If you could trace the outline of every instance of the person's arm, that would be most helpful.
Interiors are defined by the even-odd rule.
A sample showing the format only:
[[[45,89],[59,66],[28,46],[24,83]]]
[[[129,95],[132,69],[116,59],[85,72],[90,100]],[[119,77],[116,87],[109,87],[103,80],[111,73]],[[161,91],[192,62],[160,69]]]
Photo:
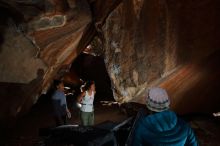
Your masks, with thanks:
[[[65,105],[66,111],[66,113],[68,118],[71,118],[71,113],[68,108],[66,99],[66,95],[64,98]]]
[[[134,130],[131,136],[132,139],[131,142],[127,145],[132,146],[143,146],[142,141],[143,128],[141,124],[140,125],[140,120],[134,128],[133,126]]]
[[[80,103],[85,95],[85,92],[82,92],[77,98],[77,102]]]
[[[95,98],[96,90],[97,89],[93,89],[94,98]]]
[[[96,93],[96,90],[92,91],[94,92],[94,97]]]
[[[198,144],[194,133],[192,129],[189,127],[188,136],[186,141],[186,145],[189,146],[198,146]]]
[[[67,107],[66,109],[68,119],[69,118],[71,118],[71,113]]]
[[[82,92],[77,98],[76,106],[79,108],[83,107],[82,106],[81,102],[83,97],[85,96],[85,92]]]

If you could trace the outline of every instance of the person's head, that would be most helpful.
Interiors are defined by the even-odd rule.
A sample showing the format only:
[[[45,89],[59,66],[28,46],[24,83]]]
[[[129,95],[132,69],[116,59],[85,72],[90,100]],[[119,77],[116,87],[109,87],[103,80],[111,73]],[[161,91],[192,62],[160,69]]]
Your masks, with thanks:
[[[64,91],[64,85],[62,81],[60,80],[54,80],[54,85],[56,89],[57,90]]]
[[[93,81],[89,81],[87,82],[86,83],[84,88],[86,90],[84,91],[93,90],[94,92],[95,88],[95,82]]]
[[[167,90],[157,87],[153,87],[148,90],[148,95],[146,101],[146,105],[149,110],[155,112],[161,112],[169,109],[170,101],[170,100],[166,91]]]

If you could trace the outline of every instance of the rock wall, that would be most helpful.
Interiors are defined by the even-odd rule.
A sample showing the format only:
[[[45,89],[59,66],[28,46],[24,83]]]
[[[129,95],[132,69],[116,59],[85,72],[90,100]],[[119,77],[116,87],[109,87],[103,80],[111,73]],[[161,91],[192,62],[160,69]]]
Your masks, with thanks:
[[[0,67],[0,114],[0,121],[3,122],[13,121],[16,116],[26,112],[38,99],[39,95],[46,92],[53,79],[62,75],[63,71],[59,72],[60,68],[65,68],[70,65],[79,52],[77,48],[82,36],[86,29],[87,25],[91,23],[92,19],[91,15],[90,6],[86,0],[70,0],[66,1],[54,0],[24,1],[17,0],[11,1],[2,0],[0,3],[1,12],[0,17],[2,23],[0,25],[0,58],[1,62]]]
[[[108,17],[105,24],[102,28],[104,37],[105,61],[112,83],[115,99],[119,101],[129,101],[131,100],[143,103],[145,102],[146,88],[153,86],[161,86],[167,89],[172,99],[172,108],[180,113],[199,112],[209,112],[219,109],[219,106],[215,103],[220,101],[219,94],[216,89],[219,84],[219,78],[216,73],[219,73],[218,60],[220,42],[218,40],[220,34],[219,23],[220,2],[216,0],[195,0],[197,1],[183,0],[178,1],[172,0],[124,0]],[[214,88],[206,88],[207,83]],[[213,97],[207,98],[209,91]],[[210,78],[213,82],[209,81]],[[205,108],[201,106],[202,104]]]
[[[6,123],[15,117],[27,111],[38,99],[39,95],[46,92],[52,80],[62,76],[76,57],[89,42],[96,36],[102,41],[106,66],[111,79],[115,99],[120,102],[133,101],[144,103],[144,97],[146,94],[146,89],[151,86],[161,86],[167,89],[172,99],[172,108],[180,113],[199,112],[209,112],[219,110],[220,95],[217,91],[220,83],[220,79],[218,75],[220,71],[218,66],[220,56],[219,49],[220,43],[218,39],[220,36],[219,23],[220,25],[219,13],[220,1],[216,0],[114,0],[38,0],[34,1],[30,0],[16,0],[12,1],[4,0],[0,0],[0,58],[1,62],[0,67],[0,122]]]
[[[7,1],[9,0],[0,0],[0,58],[1,62],[0,67],[0,125],[4,125],[6,123],[10,125],[10,121],[15,121],[14,119],[28,111],[33,104],[36,103],[39,97],[42,93],[46,93],[53,79],[62,77],[68,81],[66,82],[80,82],[80,80],[73,80],[68,72],[72,62],[76,57],[100,31],[100,27],[105,23],[105,20],[109,14],[122,0],[108,0],[106,1],[100,0],[19,0]]]

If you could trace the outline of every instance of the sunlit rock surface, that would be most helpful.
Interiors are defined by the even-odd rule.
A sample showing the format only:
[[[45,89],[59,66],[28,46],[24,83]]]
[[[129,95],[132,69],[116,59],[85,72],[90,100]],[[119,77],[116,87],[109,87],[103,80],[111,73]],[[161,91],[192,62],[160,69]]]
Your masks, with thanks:
[[[171,0],[128,0],[122,2],[110,15],[107,19],[105,24],[102,28],[104,35],[105,60],[110,77],[112,80],[112,87],[114,90],[115,99],[121,101],[135,101],[145,103],[146,89],[151,86],[161,86],[167,89],[172,100],[172,108],[180,113],[199,112],[209,112],[219,109],[220,98],[218,88],[220,79],[218,75],[220,70],[218,66],[220,62],[219,58],[220,56],[219,51],[220,43],[218,39],[220,35],[220,31],[219,27],[220,21],[219,17],[220,11],[220,2],[216,0],[177,1]]]

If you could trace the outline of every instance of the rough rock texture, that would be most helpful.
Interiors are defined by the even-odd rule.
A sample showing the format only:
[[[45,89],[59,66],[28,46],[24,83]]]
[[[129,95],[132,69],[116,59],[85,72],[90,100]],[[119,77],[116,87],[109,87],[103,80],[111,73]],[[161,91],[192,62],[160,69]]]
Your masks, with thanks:
[[[85,47],[92,40],[94,36],[98,34],[97,32],[104,23],[108,15],[122,0],[109,0],[105,1],[101,0],[12,0],[0,0],[0,58],[1,62],[0,67],[0,123],[11,123],[8,121],[15,121],[14,118],[26,112],[38,99],[39,95],[46,92],[54,78],[65,78],[63,79],[73,84],[81,81],[71,77],[75,76],[67,72],[70,68],[72,62],[76,57]]]
[[[172,99],[172,108],[180,113],[197,112],[195,111],[207,112],[215,110],[220,110],[218,104],[220,101],[218,89],[220,83],[219,72],[219,64],[220,30],[219,31],[220,21],[219,17],[220,11],[220,1],[216,0],[114,0],[12,0],[0,0],[0,58],[1,62],[0,67],[0,122],[6,122],[29,109],[37,100],[40,94],[45,92],[53,79],[62,77],[69,68],[73,60],[92,39],[96,36],[101,40],[104,50],[105,61],[112,83],[115,99],[122,102],[131,100],[144,103],[143,97],[147,88],[151,86],[161,86],[167,89]]]
[[[105,24],[102,28],[104,35],[105,60],[110,77],[112,80],[112,86],[116,100],[128,101],[132,99],[139,102],[144,103],[144,97],[146,94],[146,88],[153,86],[161,86],[167,89],[172,99],[172,108],[180,113],[197,112],[195,111],[208,112],[219,109],[217,102],[220,103],[218,88],[220,79],[218,75],[220,70],[218,66],[219,62],[219,49],[220,43],[218,39],[220,35],[220,31],[219,26],[220,2],[216,0],[182,0],[178,1],[172,0],[124,0],[110,15],[107,19]]]
[[[64,73],[63,69],[59,72],[60,68],[66,68],[72,61],[76,57],[78,52],[76,48],[88,24],[91,23],[91,13],[89,5],[86,0],[82,0],[78,1],[74,0],[63,1],[57,0],[48,0],[26,1],[17,0],[15,1],[8,1],[4,0],[0,2],[1,12],[1,19],[0,30],[1,34],[0,41],[0,58],[1,62],[0,67],[0,108],[0,121],[2,122],[9,121],[18,115],[27,111],[37,100],[40,94],[46,91],[51,82],[54,78],[58,77]]]

